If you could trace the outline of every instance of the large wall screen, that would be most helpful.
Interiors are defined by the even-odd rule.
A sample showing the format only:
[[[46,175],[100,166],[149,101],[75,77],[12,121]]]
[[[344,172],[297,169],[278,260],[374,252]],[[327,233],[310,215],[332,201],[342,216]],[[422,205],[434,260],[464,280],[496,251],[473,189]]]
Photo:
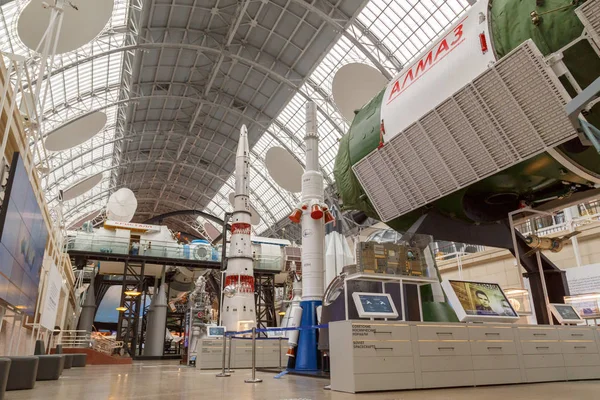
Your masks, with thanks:
[[[21,158],[16,152],[11,165],[10,175],[6,188],[3,206],[0,212],[0,299],[30,315],[34,313],[38,291],[41,268],[48,236],[48,232],[38,203]]]

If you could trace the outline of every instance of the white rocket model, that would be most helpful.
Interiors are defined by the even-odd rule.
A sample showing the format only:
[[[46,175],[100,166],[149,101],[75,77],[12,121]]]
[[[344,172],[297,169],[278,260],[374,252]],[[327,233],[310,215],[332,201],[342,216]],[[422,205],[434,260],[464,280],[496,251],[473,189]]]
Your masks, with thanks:
[[[256,325],[256,318],[254,298],[254,285],[253,262],[251,238],[251,217],[249,197],[249,149],[246,126],[242,125],[236,156],[235,173],[236,182],[235,186],[234,209],[231,219],[231,242],[229,250],[225,281],[223,301],[221,312],[221,321],[228,331],[236,331],[249,329]]]
[[[321,301],[324,293],[324,256],[325,224],[334,221],[324,201],[324,179],[318,165],[318,159],[319,155],[318,146],[319,139],[317,131],[317,111],[315,102],[308,102],[306,108],[306,134],[305,138],[306,150],[306,167],[302,179],[301,203],[292,213],[289,217],[291,221],[302,225],[302,301]]]

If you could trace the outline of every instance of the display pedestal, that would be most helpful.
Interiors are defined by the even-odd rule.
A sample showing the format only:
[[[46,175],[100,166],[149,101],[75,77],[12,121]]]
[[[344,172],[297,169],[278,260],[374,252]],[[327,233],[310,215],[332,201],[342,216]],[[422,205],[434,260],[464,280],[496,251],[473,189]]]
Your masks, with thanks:
[[[299,336],[295,367],[294,370],[303,372],[318,371],[318,338],[316,329],[308,329],[299,331]],[[300,327],[302,328],[317,325],[317,307],[321,305],[322,301],[311,300],[313,301],[303,301],[299,304],[303,310]]]

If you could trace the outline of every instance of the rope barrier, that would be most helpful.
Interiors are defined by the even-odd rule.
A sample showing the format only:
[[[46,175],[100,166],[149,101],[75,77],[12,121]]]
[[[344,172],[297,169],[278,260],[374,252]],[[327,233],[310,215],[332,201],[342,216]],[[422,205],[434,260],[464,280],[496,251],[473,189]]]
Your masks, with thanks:
[[[269,338],[261,338],[257,337],[257,333],[312,330],[319,329],[328,328],[328,324],[324,324],[322,325],[316,325],[297,327],[280,327],[259,329],[253,328],[251,330],[247,330],[234,332],[227,332],[223,335],[222,360],[222,372],[216,375],[218,377],[229,377],[231,371],[231,345],[232,339],[247,340],[252,340],[252,378],[244,380],[247,383],[258,383],[263,381],[260,379],[256,378],[256,340],[281,340],[281,337]],[[227,340],[228,338],[230,343],[229,352],[229,365],[226,371],[226,365]],[[282,371],[274,377],[278,379],[285,375],[288,371]],[[246,337],[239,337],[234,335],[248,334],[247,333],[253,334],[250,338]],[[280,356],[279,354],[280,370],[281,368],[281,345],[280,343],[279,348]]]
[[[295,331],[310,330],[328,328],[328,324],[323,324],[321,325],[315,325],[299,327],[279,327],[271,328],[255,329],[255,333],[261,333],[283,331]],[[239,337],[234,336],[243,334],[252,333],[254,330],[243,330],[245,331],[229,332],[224,333],[227,336],[231,336],[237,339]]]

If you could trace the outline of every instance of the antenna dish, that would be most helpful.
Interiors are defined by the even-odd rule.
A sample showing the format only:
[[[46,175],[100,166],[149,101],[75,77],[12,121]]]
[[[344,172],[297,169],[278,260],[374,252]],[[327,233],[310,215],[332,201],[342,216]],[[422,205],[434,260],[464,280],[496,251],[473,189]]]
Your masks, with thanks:
[[[135,214],[138,204],[134,193],[129,188],[121,188],[112,194],[109,198],[106,209],[107,209],[107,218],[110,220],[124,222],[130,222]]]
[[[114,6],[114,0],[77,0],[76,8],[72,6],[70,1],[65,1],[64,4],[62,24],[57,43],[56,54],[61,54],[75,50],[83,46],[95,38],[102,31],[109,21],[112,15]],[[49,25],[52,10],[43,6],[44,0],[32,0],[23,10],[19,17],[17,27],[18,35],[23,43],[33,51],[37,48]]]
[[[332,86],[332,93],[335,104],[344,118],[348,121],[354,120],[354,111],[360,109],[381,91],[386,85],[388,81],[381,73],[380,71],[366,64],[358,63],[351,63],[343,66],[337,71],[333,79]]]
[[[299,193],[302,189],[302,175],[304,174],[304,170],[302,166],[286,149],[279,147],[272,147],[267,152],[265,158],[265,163],[270,176],[283,189],[293,193]]]
[[[251,219],[251,223],[252,225],[256,225],[260,224],[261,219],[259,214],[252,204],[250,204]],[[228,197],[229,201],[232,206],[234,206],[234,202],[235,194],[234,192],[231,192]]]
[[[103,176],[101,172],[84,178],[71,185],[63,191],[63,201],[68,201],[80,196],[87,192],[91,190],[102,181]]]
[[[66,150],[79,145],[90,139],[103,129],[107,121],[107,116],[104,112],[98,111],[74,120],[64,125],[50,133],[45,142],[46,149],[50,151],[59,151]]]

